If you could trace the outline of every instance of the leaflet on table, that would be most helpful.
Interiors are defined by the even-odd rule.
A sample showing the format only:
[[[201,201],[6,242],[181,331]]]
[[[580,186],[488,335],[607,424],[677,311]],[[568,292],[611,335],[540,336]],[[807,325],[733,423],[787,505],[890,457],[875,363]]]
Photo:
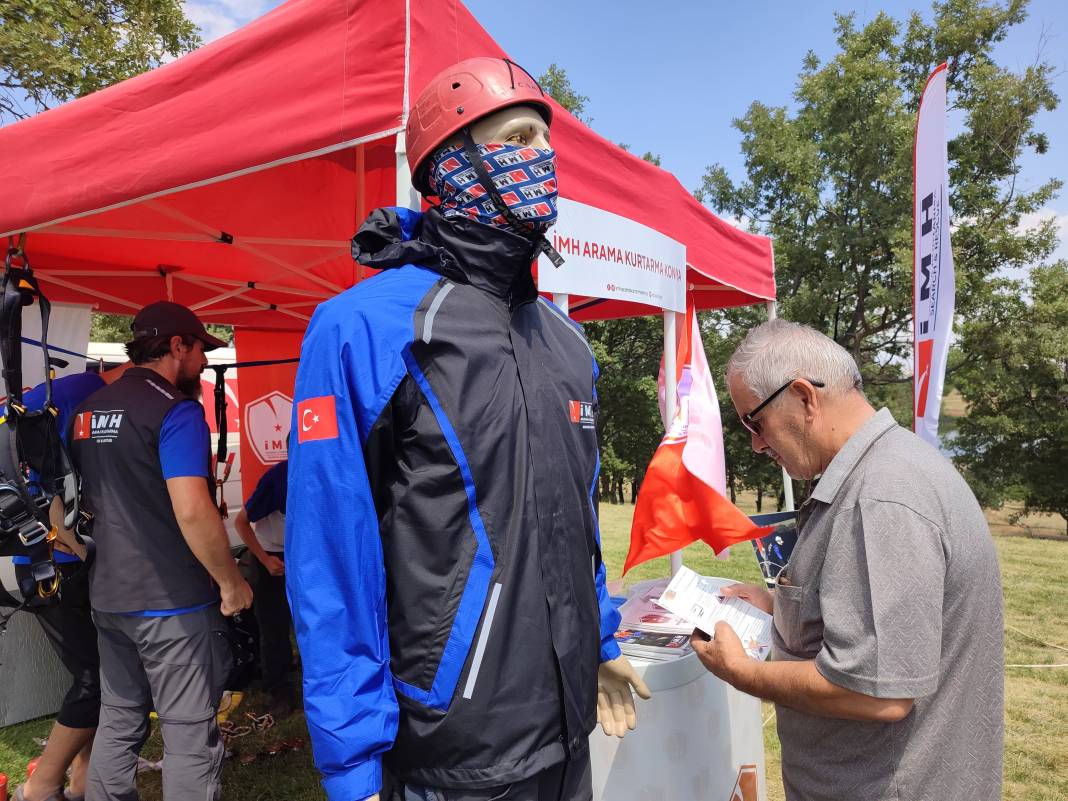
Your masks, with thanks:
[[[669,578],[646,580],[633,586],[626,602],[620,607],[621,627],[625,629],[640,629],[645,631],[690,634],[695,626],[684,618],[675,615],[656,603],[670,582]]]
[[[722,587],[736,583],[725,579],[703,577],[683,565],[674,576],[657,602],[660,606],[687,620],[694,626],[710,635],[714,633],[715,624],[720,621],[727,622],[739,636],[748,654],[754,659],[763,660],[770,651],[772,616],[738,598],[723,598],[719,593]]]
[[[689,633],[652,632],[639,629],[629,629],[623,628],[615,633],[616,642],[620,645],[621,651],[627,655],[646,659],[669,660],[684,656],[692,652]]]

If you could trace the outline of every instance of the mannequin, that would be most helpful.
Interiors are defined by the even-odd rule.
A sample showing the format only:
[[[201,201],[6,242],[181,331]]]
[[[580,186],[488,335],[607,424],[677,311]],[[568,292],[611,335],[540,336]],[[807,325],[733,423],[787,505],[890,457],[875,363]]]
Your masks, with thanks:
[[[534,79],[512,62],[481,57],[453,66],[432,80],[411,108],[407,139],[414,186],[438,204],[424,214],[405,209],[377,209],[353,239],[353,257],[382,273],[319,307],[307,332],[297,379],[294,429],[300,433],[290,458],[287,528],[287,584],[305,672],[305,699],[315,755],[330,800],[445,798],[456,801],[586,801],[591,795],[588,736],[597,721],[608,735],[622,736],[637,723],[632,693],[650,694],[613,640],[619,618],[607,595],[593,495],[599,464],[594,420],[596,364],[579,326],[538,295],[529,267],[539,252],[555,255],[544,236],[556,214],[555,155],[548,144],[552,110]]]
[[[636,712],[630,688],[636,688],[642,698],[650,698],[649,692],[625,656],[602,662],[598,670],[598,722],[606,735],[621,737],[636,727]],[[515,105],[501,110],[476,121],[470,127],[471,137],[476,144],[497,143],[516,144],[537,148],[548,148],[550,138],[549,127],[537,110],[529,106]],[[447,146],[455,148],[462,146],[462,137],[457,136],[450,139]]]

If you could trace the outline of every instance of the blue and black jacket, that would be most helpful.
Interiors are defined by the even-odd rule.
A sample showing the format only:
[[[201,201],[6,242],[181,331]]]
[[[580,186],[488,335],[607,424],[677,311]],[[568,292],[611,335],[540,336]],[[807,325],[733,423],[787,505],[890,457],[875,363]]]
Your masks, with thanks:
[[[437,211],[376,210],[352,241],[359,262],[384,271],[318,307],[304,339],[297,379],[289,478],[286,545],[288,591],[303,662],[305,707],[316,760],[331,801],[354,801],[380,791],[383,764],[400,781],[434,787],[481,788],[513,783],[583,751],[596,720],[596,673],[599,663],[620,654],[612,636],[620,619],[607,598],[593,492],[600,468],[594,420],[596,363],[579,326],[537,294],[530,272],[531,244],[515,234],[470,221],[444,220]]]

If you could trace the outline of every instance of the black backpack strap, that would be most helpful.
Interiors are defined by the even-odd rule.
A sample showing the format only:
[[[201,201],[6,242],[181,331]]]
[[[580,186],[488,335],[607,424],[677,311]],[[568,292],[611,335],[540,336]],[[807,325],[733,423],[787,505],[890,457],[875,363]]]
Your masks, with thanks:
[[[21,441],[25,416],[34,418],[47,437],[49,432],[58,437],[55,421],[56,411],[51,402],[51,377],[47,346],[47,328],[51,305],[43,295],[21,248],[11,245],[7,253],[0,297],[0,369],[8,389],[8,410],[6,422],[10,429],[3,461],[9,466],[7,471],[0,470],[0,546],[5,550],[20,546],[30,558],[30,573],[34,587],[19,587],[27,603],[32,596],[47,598],[55,595],[59,586],[59,575],[52,558],[50,541],[56,536],[47,512],[52,495],[45,495],[38,503],[30,494],[25,472],[27,466]],[[46,399],[44,410],[28,415],[22,400],[22,363],[21,356],[22,308],[38,301],[42,319],[42,349],[44,356]]]

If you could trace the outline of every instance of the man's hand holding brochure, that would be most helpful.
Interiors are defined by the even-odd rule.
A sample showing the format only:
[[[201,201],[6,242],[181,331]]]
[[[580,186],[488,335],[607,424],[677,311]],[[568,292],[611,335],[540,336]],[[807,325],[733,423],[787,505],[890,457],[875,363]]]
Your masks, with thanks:
[[[692,623],[700,632],[695,632],[693,640],[695,650],[701,655],[702,645],[709,635],[718,640],[737,640],[748,656],[759,661],[765,659],[770,649],[772,616],[740,597],[728,597],[721,592],[725,587],[736,583],[729,580],[701,576],[683,565],[675,575],[656,603],[662,607]],[[730,647],[728,643],[721,641],[717,645]]]

